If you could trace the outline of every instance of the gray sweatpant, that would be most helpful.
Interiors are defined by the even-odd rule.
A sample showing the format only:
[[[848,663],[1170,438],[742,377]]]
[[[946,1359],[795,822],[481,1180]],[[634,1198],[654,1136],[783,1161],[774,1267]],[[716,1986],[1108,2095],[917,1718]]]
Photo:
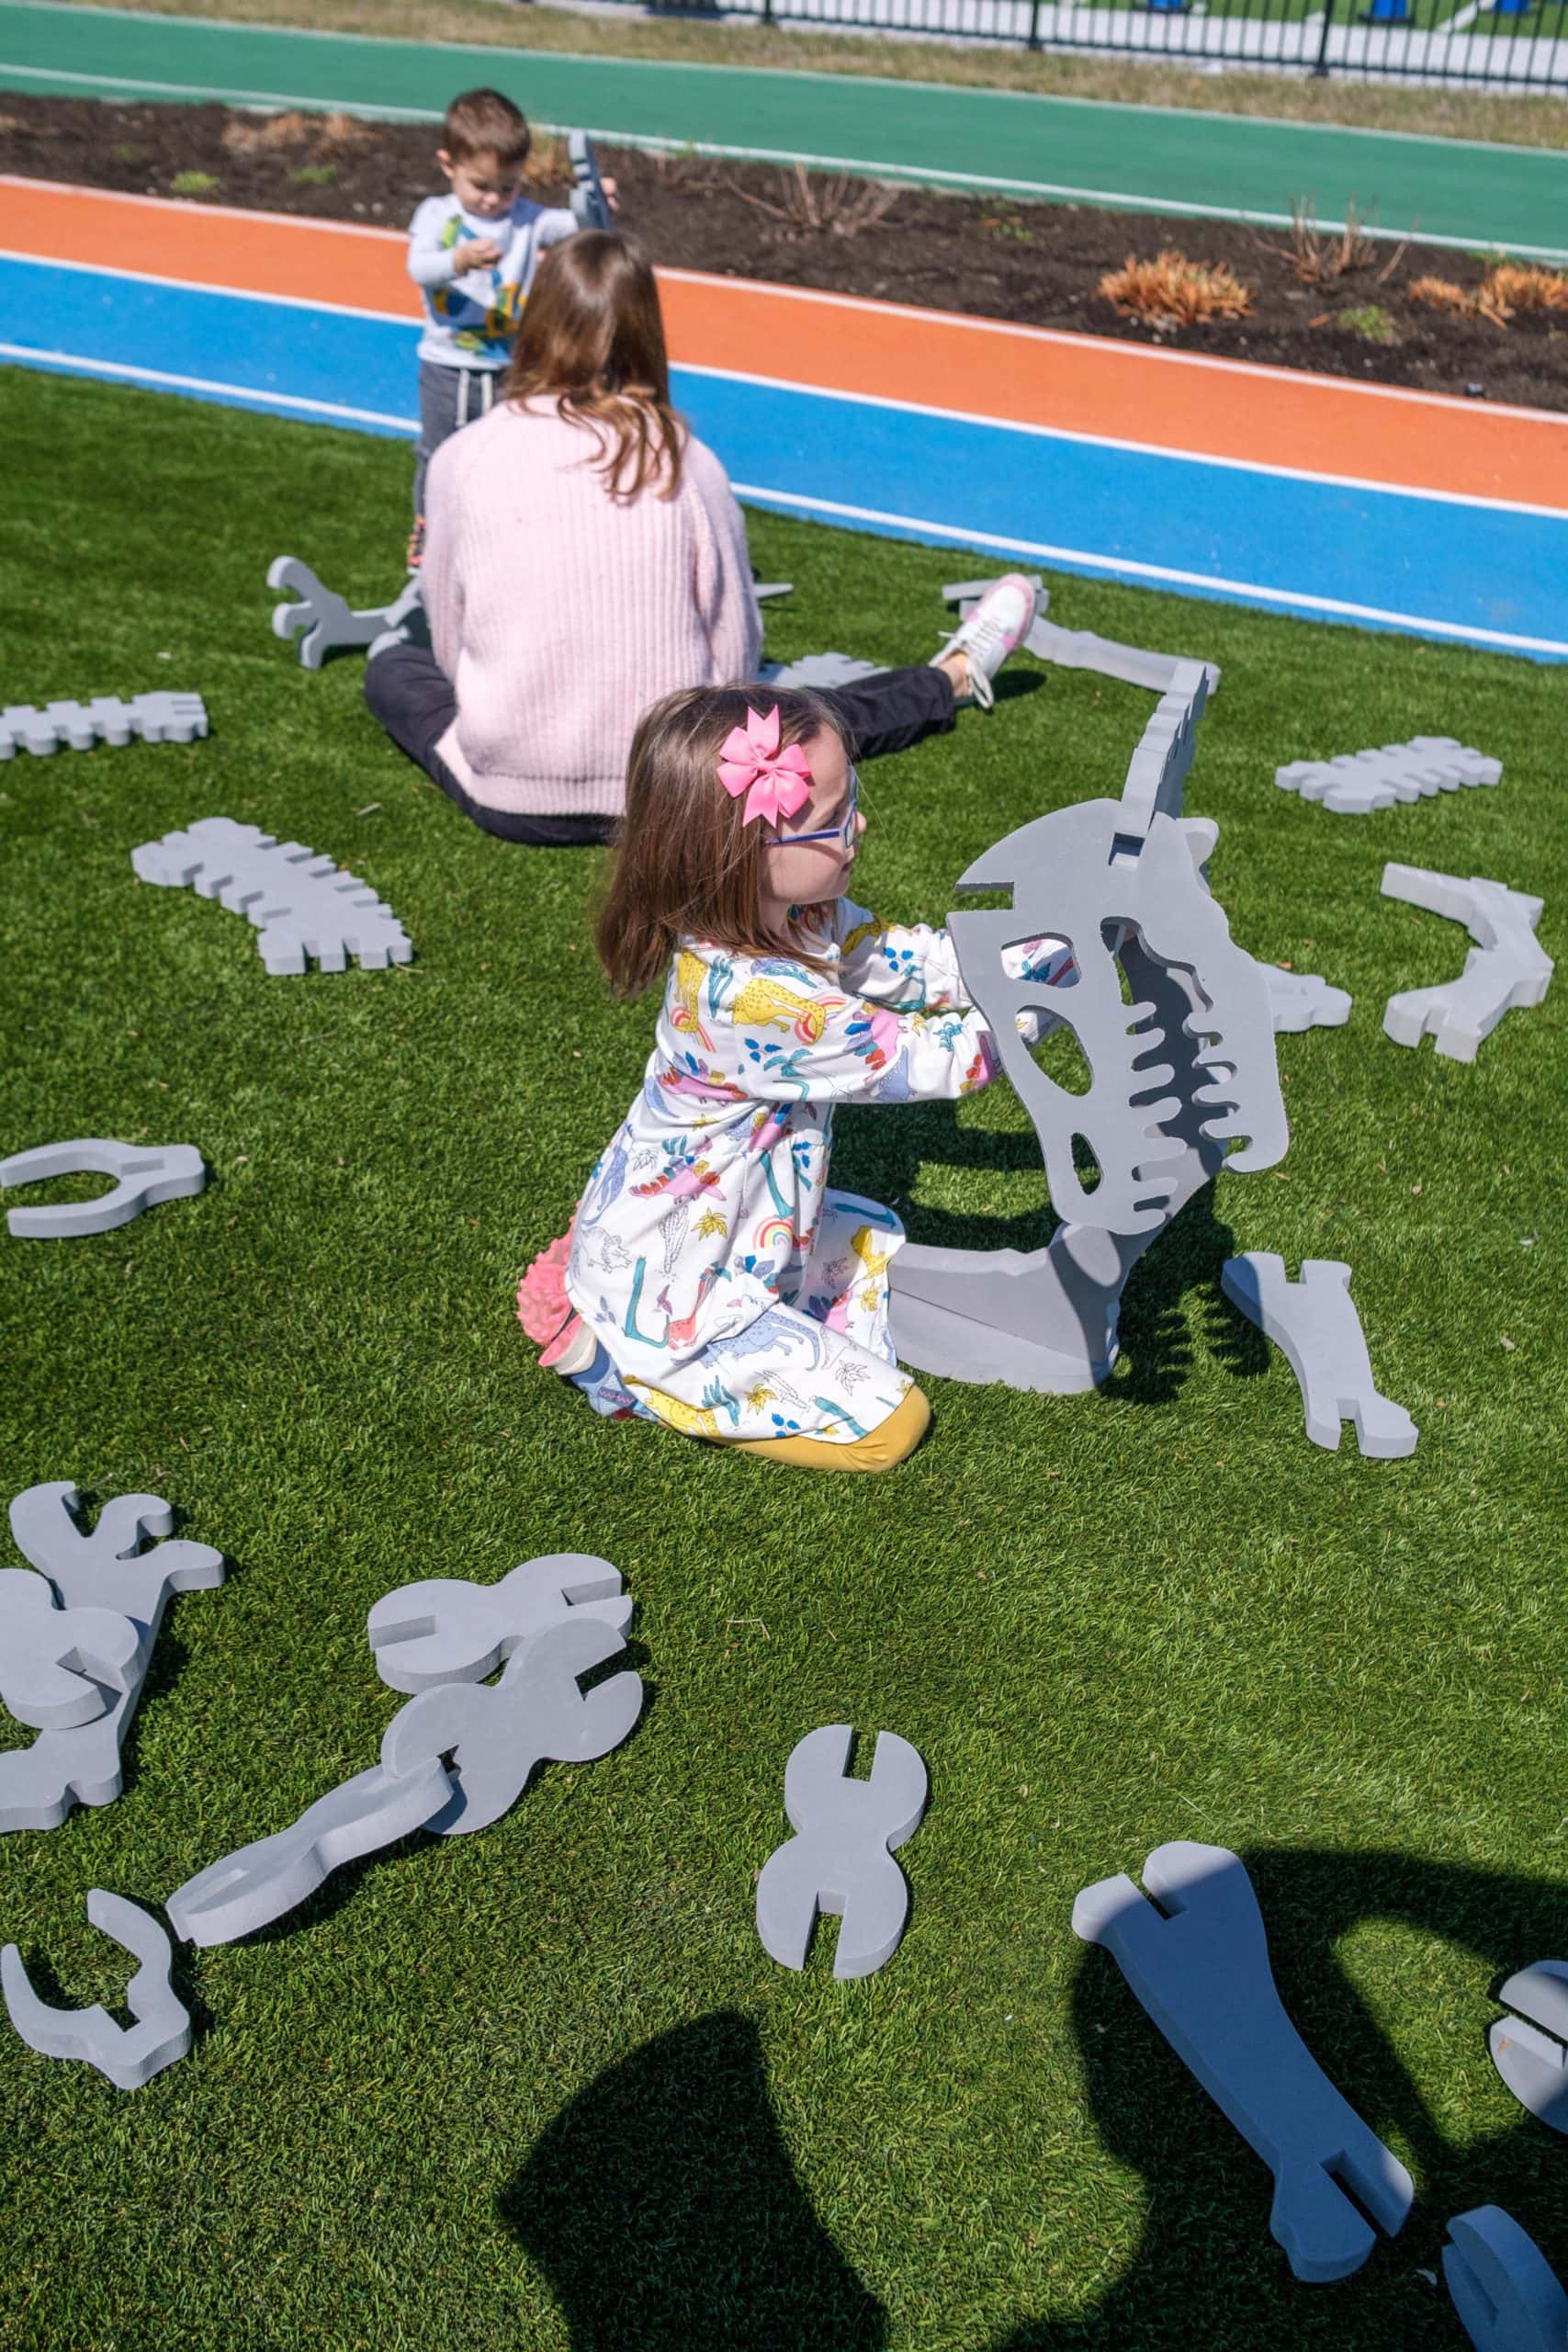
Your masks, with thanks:
[[[488,413],[499,395],[504,370],[494,368],[451,367],[423,359],[419,362],[419,403],[420,424],[413,489],[413,511],[416,523],[424,515],[426,474],[431,458],[442,443],[465,425]]]

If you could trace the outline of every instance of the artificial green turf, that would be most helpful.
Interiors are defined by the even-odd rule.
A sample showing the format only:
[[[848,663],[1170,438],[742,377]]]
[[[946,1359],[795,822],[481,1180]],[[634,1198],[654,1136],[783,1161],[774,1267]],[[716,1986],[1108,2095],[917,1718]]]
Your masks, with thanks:
[[[1568,2275],[1562,2144],[1513,2104],[1483,2049],[1500,1975],[1563,1948],[1562,994],[1506,1020],[1470,1069],[1381,1037],[1385,994],[1459,969],[1461,932],[1377,895],[1386,856],[1562,895],[1561,671],[1068,580],[1054,607],[1072,622],[1222,662],[1189,803],[1222,824],[1213,878],[1243,943],[1354,990],[1351,1026],[1280,1041],[1293,1145],[1275,1172],[1224,1178],[1134,1274],[1120,1371],[1100,1396],[1057,1401],[934,1382],[931,1441],[888,1479],[818,1480],[592,1417],[520,1339],[511,1296],[637,1088],[652,1014],[609,1001],[586,944],[598,854],[519,852],[481,837],[382,741],[362,710],[356,659],[309,676],[267,633],[266,562],[286,548],[367,598],[394,580],[409,460],[403,447],[90,384],[3,376],[6,699],[194,686],[209,701],[210,741],[17,760],[0,775],[7,1055],[4,1148],[85,1133],[198,1143],[209,1188],[97,1240],[1,1245],[9,1479],[159,1492],[234,1563],[226,1588],[174,1604],[114,1805],[0,1841],[0,1923],[72,1999],[118,1999],[127,1972],[82,1915],[94,1884],[150,1900],[371,1762],[393,1707],[363,1639],[369,1603],[413,1576],[492,1577],[538,1551],[602,1552],[627,1575],[652,1703],[631,1742],[596,1766],[550,1769],[502,1826],[353,1868],[279,1929],[181,1964],[201,2026],[193,2054],[134,2097],[0,2036],[0,2344],[40,2347],[564,2347],[1108,2346],[1382,2352],[1462,2341],[1433,2275],[1445,2221],[1483,2200],[1508,2207]],[[1301,2288],[1268,2233],[1269,2179],[1068,1921],[1076,1890],[1180,1836],[1239,1849],[1261,1893],[1281,1988],[1318,2053],[1416,2176],[1417,2210],[1349,2283]],[[1021,660],[994,714],[870,773],[863,892],[890,918],[941,915],[953,877],[987,843],[1045,807],[1117,787],[1148,696]],[[915,1914],[896,1962],[858,1985],[776,1969],[754,1936],[751,1876],[783,1835],[783,1760],[806,1728],[841,1719],[912,1738],[931,1768],[931,1815],[907,1855]],[[406,970],[269,979],[246,924],[190,894],[139,887],[130,848],[193,817],[223,812],[325,850],[375,884],[417,943]],[[1043,1177],[1018,1104],[1002,1087],[964,1104],[842,1114],[834,1177],[897,1202],[917,1238],[1022,1244],[1043,1232]],[[1414,1460],[1382,1464],[1308,1443],[1292,1376],[1221,1298],[1219,1263],[1235,1247],[1348,1258],[1380,1379],[1422,1426]],[[923,657],[955,556],[752,516],[753,558],[797,591],[768,618],[771,648]],[[1276,762],[1444,731],[1503,757],[1504,785],[1352,821],[1277,793]]]

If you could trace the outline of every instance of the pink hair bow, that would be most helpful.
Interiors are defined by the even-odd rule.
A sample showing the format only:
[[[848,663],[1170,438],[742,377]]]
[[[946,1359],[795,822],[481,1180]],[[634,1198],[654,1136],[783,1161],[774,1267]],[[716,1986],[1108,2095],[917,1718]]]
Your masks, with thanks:
[[[746,729],[733,728],[722,744],[717,774],[727,791],[733,797],[748,792],[743,822],[761,818],[775,825],[796,812],[809,797],[813,779],[806,756],[797,744],[779,751],[780,715],[777,704],[769,714],[761,715],[748,706]]]

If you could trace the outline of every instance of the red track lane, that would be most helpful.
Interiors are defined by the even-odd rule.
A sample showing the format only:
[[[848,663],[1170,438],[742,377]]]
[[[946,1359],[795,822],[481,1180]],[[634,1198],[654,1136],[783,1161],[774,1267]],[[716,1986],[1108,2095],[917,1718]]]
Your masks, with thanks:
[[[671,270],[659,273],[673,360],[690,366],[1262,467],[1568,512],[1568,417],[1461,401],[852,299]],[[6,192],[4,245],[14,254],[335,307],[417,318],[420,303],[403,267],[403,236],[396,231],[195,205],[0,176]]]

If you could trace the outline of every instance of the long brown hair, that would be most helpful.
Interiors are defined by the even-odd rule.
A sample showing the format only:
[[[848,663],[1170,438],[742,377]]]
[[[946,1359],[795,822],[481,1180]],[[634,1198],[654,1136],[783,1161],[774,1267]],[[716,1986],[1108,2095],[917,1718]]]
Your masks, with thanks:
[[[795,936],[773,936],[765,927],[761,908],[767,837],[761,820],[745,821],[744,797],[730,797],[717,776],[720,748],[732,727],[745,727],[748,707],[765,711],[778,704],[781,745],[807,744],[823,732],[841,734],[840,723],[824,699],[807,690],[741,685],[679,690],[648,709],[638,724],[630,752],[625,815],[615,834],[616,864],[594,932],[597,953],[615,994],[634,998],[656,982],[682,934],[744,955],[785,955],[814,967],[821,961]]]
[[[671,406],[667,351],[657,285],[648,254],[637,240],[620,232],[582,231],[547,251],[526,300],[504,387],[507,400],[553,399],[562,415],[591,429],[598,437],[604,477],[612,498],[627,503],[656,483],[662,497],[672,498],[680,485],[682,428]]]

